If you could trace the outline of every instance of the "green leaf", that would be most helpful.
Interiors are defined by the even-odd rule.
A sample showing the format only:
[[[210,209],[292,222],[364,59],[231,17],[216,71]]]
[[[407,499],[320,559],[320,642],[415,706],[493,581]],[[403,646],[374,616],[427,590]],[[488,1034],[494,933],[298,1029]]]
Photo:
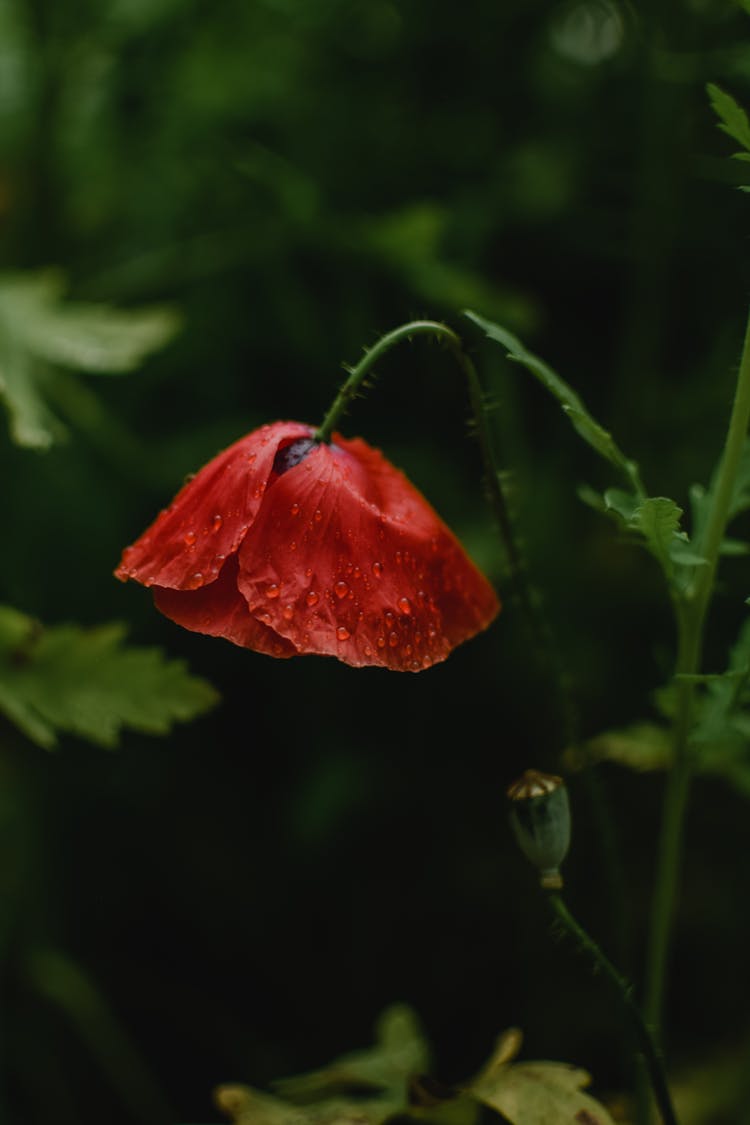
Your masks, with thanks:
[[[566,1122],[585,1122],[591,1125],[614,1125],[612,1117],[602,1104],[582,1090],[590,1083],[590,1076],[582,1069],[563,1063],[546,1061],[517,1063],[507,1061],[507,1053],[502,1039],[497,1055],[467,1089],[470,1095],[499,1113],[513,1125],[549,1125]]]
[[[674,573],[674,561],[672,555],[674,545],[685,541],[684,534],[679,531],[680,522],[683,512],[674,501],[665,497],[652,497],[644,501],[634,512],[629,522],[630,526],[639,531],[643,536],[648,547],[659,561],[666,575],[671,578]]]
[[[586,742],[583,760],[577,751],[568,752],[569,764],[577,768],[587,762],[598,761],[610,761],[639,772],[655,771],[669,768],[673,757],[671,734],[669,727],[646,721],[601,733]]]
[[[86,629],[71,624],[45,628],[9,607],[0,607],[0,710],[34,742],[45,748],[54,748],[61,733],[70,733],[107,748],[116,746],[123,727],[154,734],[166,734],[175,722],[191,720],[217,703],[217,692],[205,681],[190,675],[181,661],[167,661],[159,650],[127,646],[124,642],[125,628],[117,623]]]
[[[750,122],[745,112],[732,96],[713,83],[709,83],[706,87],[712,108],[720,119],[718,127],[735,140],[746,150],[750,151]]]
[[[404,1093],[409,1077],[427,1072],[430,1064],[429,1053],[423,1033],[414,1012],[404,1004],[390,1006],[380,1017],[375,1028],[376,1044],[370,1048],[349,1053],[318,1070],[298,1076],[279,1080],[274,1083],[274,1089],[285,1098],[303,1102],[352,1090],[379,1090],[396,1097]]]
[[[216,1092],[217,1103],[236,1125],[379,1125],[391,1116],[408,1112],[410,1082],[415,1077],[424,1073],[429,1065],[429,1051],[415,1014],[403,1004],[395,1004],[382,1013],[376,1027],[376,1042],[372,1047],[349,1053],[316,1071],[276,1081],[273,1085],[276,1097],[246,1086],[223,1086]],[[473,1120],[463,1115],[463,1125],[473,1125]]]
[[[122,373],[135,369],[149,353],[163,346],[179,328],[179,318],[173,309],[163,307],[132,310],[119,310],[103,305],[64,301],[64,279],[59,271],[47,270],[39,273],[17,274],[0,274],[0,398],[8,411],[12,438],[21,446],[46,449],[64,434],[64,428],[47,405],[47,386],[55,376],[55,366],[91,373]]]
[[[518,338],[506,329],[486,319],[471,311],[465,310],[465,315],[486,333],[488,337],[504,347],[508,359],[523,366],[532,373],[557,400],[578,434],[599,454],[626,474],[633,482],[637,482],[637,467],[619,448],[609,432],[594,419],[576,392],[539,357],[528,350]]]

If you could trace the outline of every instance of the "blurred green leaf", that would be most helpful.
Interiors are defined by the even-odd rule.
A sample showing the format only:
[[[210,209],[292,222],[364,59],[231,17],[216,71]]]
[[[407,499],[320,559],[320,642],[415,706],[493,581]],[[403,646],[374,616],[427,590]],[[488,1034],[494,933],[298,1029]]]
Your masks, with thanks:
[[[706,87],[712,107],[719,118],[719,128],[735,140],[746,150],[750,151],[750,122],[745,112],[732,96],[713,83],[709,83]]]
[[[628,476],[640,490],[636,463],[624,455],[608,431],[593,418],[576,392],[543,360],[528,350],[518,338],[506,329],[466,309],[465,315],[486,333],[488,337],[504,347],[508,359],[527,368],[557,400],[577,432],[594,450]]]
[[[651,722],[642,722],[604,732],[587,741],[582,752],[574,748],[566,751],[566,763],[572,768],[578,768],[595,761],[606,761],[615,762],[638,772],[643,772],[666,769],[671,765],[672,759],[671,733],[668,727]]]
[[[64,428],[46,404],[46,387],[55,377],[55,367],[63,367],[90,373],[121,373],[134,370],[147,354],[163,346],[178,331],[179,319],[175,311],[167,307],[127,310],[116,309],[103,305],[64,301],[64,278],[58,270],[48,270],[37,273],[0,275],[0,396],[9,414],[11,435],[19,445],[40,449],[47,448],[64,433]]]
[[[612,1117],[602,1104],[582,1090],[592,1081],[586,1071],[567,1064],[547,1061],[515,1063],[510,1061],[503,1037],[496,1055],[465,1091],[474,1098],[498,1112],[513,1125],[549,1125],[566,1122],[586,1122],[592,1125],[614,1125]]]
[[[294,1101],[306,1101],[348,1090],[379,1090],[395,1097],[402,1095],[410,1076],[426,1072],[430,1065],[429,1051],[417,1018],[410,1008],[401,1004],[391,1006],[382,1013],[376,1025],[376,1044],[370,1048],[346,1054],[319,1070],[275,1082],[274,1087],[281,1095]]]
[[[652,497],[644,501],[634,512],[629,522],[631,526],[642,534],[648,547],[660,563],[666,575],[671,578],[675,570],[672,552],[675,541],[680,542],[680,522],[682,511],[675,502],[665,497]]]
[[[190,675],[183,662],[166,660],[160,650],[126,646],[124,627],[115,623],[88,629],[69,624],[46,628],[7,607],[0,607],[0,710],[36,744],[47,749],[55,747],[60,733],[71,733],[103,747],[116,747],[122,728],[130,728],[152,734],[166,734],[175,722],[190,720],[211,708],[219,700],[216,691],[205,681]]]

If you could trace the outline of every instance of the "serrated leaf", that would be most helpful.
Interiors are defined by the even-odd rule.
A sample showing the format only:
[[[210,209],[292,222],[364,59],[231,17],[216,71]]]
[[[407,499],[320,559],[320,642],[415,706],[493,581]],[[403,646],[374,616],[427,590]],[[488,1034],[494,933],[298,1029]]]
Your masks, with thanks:
[[[46,270],[38,273],[0,275],[0,396],[9,414],[11,434],[16,444],[37,449],[46,449],[64,434],[64,428],[47,405],[45,383],[54,377],[54,367],[60,366],[90,373],[121,373],[132,370],[150,353],[164,345],[179,328],[179,317],[171,308],[120,310],[103,305],[64,301],[64,279],[58,270]]]
[[[644,501],[634,512],[629,522],[631,526],[643,535],[647,545],[661,564],[666,575],[671,578],[675,570],[672,555],[673,544],[678,533],[683,510],[674,501],[665,497],[651,497]]]
[[[368,1048],[348,1053],[318,1070],[273,1082],[274,1094],[270,1095],[247,1086],[222,1086],[215,1093],[215,1101],[236,1125],[379,1125],[391,1116],[408,1110],[410,1080],[429,1068],[429,1051],[418,1021],[412,1010],[401,1004],[394,1004],[381,1014],[376,1026],[376,1043]],[[463,1125],[474,1125],[470,1120]]]
[[[556,399],[580,436],[598,453],[628,476],[635,484],[638,480],[637,467],[619,448],[609,432],[594,419],[577,393],[544,361],[526,348],[515,335],[503,327],[485,319],[472,311],[465,310],[464,314],[493,340],[505,348],[508,359],[521,365],[531,372]]]
[[[48,749],[56,746],[59,733],[70,733],[107,748],[116,747],[122,729],[128,728],[154,734],[166,734],[175,722],[189,720],[211,708],[219,697],[207,682],[189,674],[183,662],[165,659],[160,650],[128,646],[125,642],[125,628],[117,623],[86,629],[71,624],[44,628],[30,618],[25,619],[15,611],[0,606],[0,623],[11,621],[12,629],[0,630],[0,710],[36,744]]]
[[[348,1053],[319,1070],[275,1082],[273,1088],[283,1096],[294,1101],[306,1101],[352,1089],[389,1091],[393,1095],[403,1093],[409,1076],[426,1072],[430,1064],[429,1054],[424,1036],[414,1012],[407,1005],[393,1005],[381,1014],[375,1028],[376,1044],[364,1050]]]
[[[750,150],[750,122],[745,112],[732,96],[713,83],[708,83],[706,89],[713,109],[719,118],[719,128],[739,143],[745,150]]]
[[[498,1112],[512,1125],[554,1125],[581,1122],[587,1125],[614,1125],[612,1117],[602,1104],[583,1090],[590,1082],[590,1077],[586,1071],[568,1064],[548,1061],[530,1062],[508,1062],[501,1053],[499,1059],[493,1059],[480,1075],[466,1088],[466,1092],[483,1104]]]

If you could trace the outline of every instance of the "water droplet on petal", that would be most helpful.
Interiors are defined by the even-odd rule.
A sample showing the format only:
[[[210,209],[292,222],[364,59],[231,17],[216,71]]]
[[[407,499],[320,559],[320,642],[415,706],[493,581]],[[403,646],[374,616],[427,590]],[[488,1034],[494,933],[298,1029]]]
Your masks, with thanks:
[[[296,502],[291,505],[290,512],[292,516],[297,516],[300,511],[300,505]]]
[[[383,564],[378,561],[372,563],[372,572],[376,578],[381,578],[383,571]]]
[[[349,592],[349,586],[345,581],[341,580],[335,583],[334,589],[336,596],[340,599],[345,598]]]
[[[361,577],[361,571],[359,567],[355,566],[353,570],[353,578],[358,581]]]
[[[282,615],[284,619],[288,621],[292,619],[294,615],[294,608],[292,604],[288,604],[283,607],[282,611]]]
[[[390,647],[395,648],[399,643],[399,636],[397,632],[393,631],[389,635],[388,642]]]
[[[247,463],[251,465],[256,461],[257,454],[253,452],[246,455],[246,459]]]
[[[289,545],[289,550],[292,551],[296,551],[297,547],[297,542],[295,541],[291,541]]]
[[[342,642],[348,640],[350,636],[349,631],[343,626],[339,626],[336,631],[336,635],[338,640]]]
[[[196,572],[188,578],[187,587],[189,589],[197,589],[203,584],[203,574],[200,572]]]
[[[369,646],[365,646],[364,651],[365,656],[369,658],[370,657],[372,656],[372,650]]]
[[[322,513],[320,509],[316,509],[313,514],[313,518],[316,522],[320,522],[322,518]]]
[[[280,585],[273,583],[266,587],[265,596],[270,599],[274,599],[278,597],[280,593]]]
[[[223,518],[220,514],[216,514],[213,518],[212,525],[211,529],[213,533],[217,533],[221,528],[223,524]]]
[[[192,530],[185,533],[184,538],[184,543],[189,546],[193,546],[196,541],[196,533]]]
[[[319,600],[319,595],[314,591],[309,591],[306,596],[306,604],[311,607],[317,604]]]
[[[379,635],[376,641],[378,648],[384,648],[386,643],[384,635]]]
[[[397,605],[401,613],[409,616],[412,612],[412,608],[411,603],[407,597],[401,597],[398,601]]]
[[[387,610],[384,614],[384,621],[387,628],[391,628],[394,624],[395,618],[394,614]]]

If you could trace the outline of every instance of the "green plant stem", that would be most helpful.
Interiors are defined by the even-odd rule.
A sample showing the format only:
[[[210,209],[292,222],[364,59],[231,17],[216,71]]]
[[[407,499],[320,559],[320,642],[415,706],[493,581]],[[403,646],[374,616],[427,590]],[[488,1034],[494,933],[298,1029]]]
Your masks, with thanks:
[[[449,349],[466,379],[476,436],[483,464],[486,492],[504,548],[509,582],[528,630],[536,661],[557,695],[563,746],[570,746],[578,743],[579,727],[568,675],[559,657],[559,652],[539,599],[529,580],[526,565],[515,533],[501,474],[495,457],[490,425],[481,384],[475,367],[458,334],[444,324],[429,320],[420,320],[407,323],[382,336],[363,356],[357,365],[352,368],[314,436],[317,441],[330,442],[334,429],[376,364],[393,346],[417,336],[431,336]]]
[[[732,497],[750,420],[750,320],[749,316],[739,368],[735,395],[720,465],[710,495],[710,508],[703,535],[696,548],[706,563],[697,568],[694,584],[677,603],[678,649],[676,665],[677,703],[673,732],[673,766],[669,774],[665,790],[661,833],[658,847],[650,937],[646,966],[645,1018],[658,1036],[662,1018],[666,973],[681,867],[682,842],[692,774],[689,746],[695,694],[694,676],[701,670],[705,622],[713,593],[721,545],[731,510]]]
[[[634,999],[632,987],[609,960],[596,942],[578,922],[570,912],[561,896],[555,892],[549,892],[548,898],[556,918],[592,959],[597,969],[605,975],[614,987],[629,1018],[638,1044],[644,1060],[649,1078],[664,1125],[677,1125],[677,1119],[666,1079],[663,1062],[658,1046]]]
[[[498,466],[495,458],[481,385],[476,369],[470,357],[464,351],[460,337],[449,327],[439,322],[428,320],[420,320],[407,323],[385,334],[367,351],[357,365],[353,367],[314,436],[316,441],[330,442],[334,429],[377,362],[395,345],[418,336],[432,337],[446,346],[455,358],[466,379],[480,453],[483,463],[487,493],[505,549],[510,578],[525,617],[531,625],[534,634],[538,639],[542,629],[533,599],[525,579],[522,557],[514,532]]]

